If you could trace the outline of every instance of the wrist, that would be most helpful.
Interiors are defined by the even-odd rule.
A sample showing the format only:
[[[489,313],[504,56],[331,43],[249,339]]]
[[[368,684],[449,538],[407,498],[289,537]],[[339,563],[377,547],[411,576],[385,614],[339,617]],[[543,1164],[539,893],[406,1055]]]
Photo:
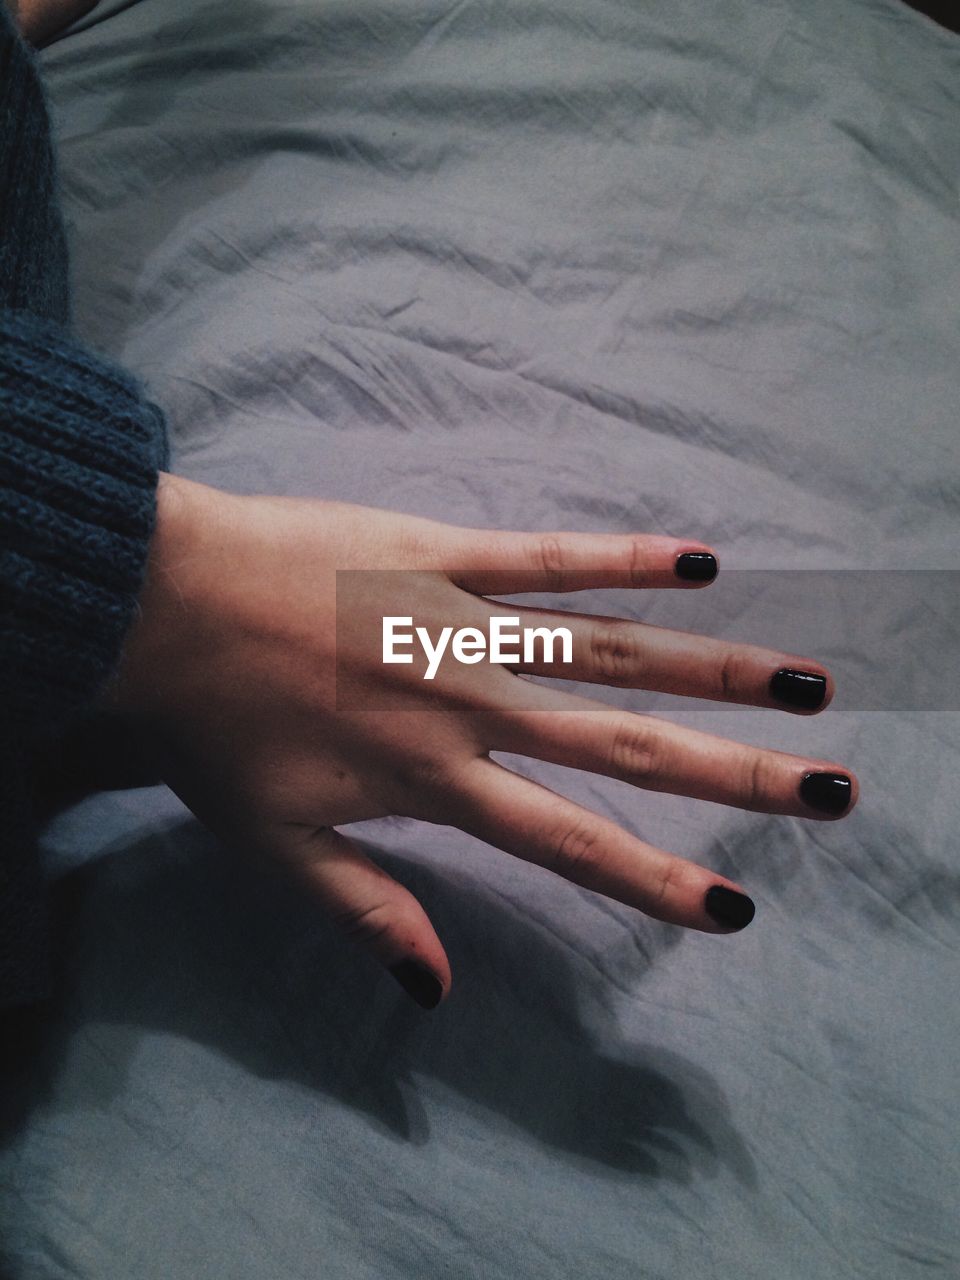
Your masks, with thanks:
[[[118,664],[98,703],[104,710],[140,717],[162,707],[171,674],[186,662],[191,632],[203,594],[202,574],[211,562],[207,555],[213,533],[220,520],[220,501],[227,496],[212,488],[162,471],[157,485],[156,518],[149,547],[144,581],[137,599],[136,617],[126,636]]]

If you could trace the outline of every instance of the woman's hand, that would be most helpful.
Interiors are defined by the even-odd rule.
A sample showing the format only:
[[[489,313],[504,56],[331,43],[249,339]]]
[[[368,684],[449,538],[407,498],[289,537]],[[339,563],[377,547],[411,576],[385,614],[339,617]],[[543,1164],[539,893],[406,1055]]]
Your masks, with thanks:
[[[751,747],[649,717],[626,712],[519,677],[526,672],[766,706],[817,711],[833,697],[832,679],[820,663],[788,654],[618,620],[490,602],[485,595],[598,587],[697,588],[716,570],[711,550],[701,543],[659,536],[511,533],[461,528],[385,511],[323,501],[237,496],[164,474],[141,612],[103,705],[152,741],[164,779],[203,823],[234,847],[275,858],[297,872],[344,931],[365,945],[428,1007],[450,992],[451,974],[445,951],[420,904],[334,827],[393,813],[453,826],[659,919],[708,932],[729,932],[750,922],[754,906],[736,883],[630,835],[617,825],[490,760],[490,751],[516,753],[620,778],[639,787],[706,799],[746,809],[816,818],[843,816],[857,800],[858,782],[842,764]],[[457,662],[448,651],[430,680],[420,645],[406,646],[411,664],[383,663],[383,617],[409,617],[435,641],[443,627],[488,629],[491,616],[519,616],[522,626],[568,627],[573,637],[573,664]],[[413,964],[426,970],[419,987]]]

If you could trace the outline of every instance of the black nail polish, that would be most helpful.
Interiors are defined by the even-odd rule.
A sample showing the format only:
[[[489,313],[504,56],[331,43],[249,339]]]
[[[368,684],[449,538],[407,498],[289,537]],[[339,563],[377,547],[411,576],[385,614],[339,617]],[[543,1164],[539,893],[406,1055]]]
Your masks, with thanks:
[[[411,960],[407,959],[391,967],[389,971],[409,995],[423,1008],[432,1009],[439,1004],[443,991],[442,984],[428,969]]]
[[[716,884],[707,891],[704,902],[705,909],[712,919],[725,926],[737,929],[745,928],[753,919],[755,914],[755,904],[748,896]]]
[[[850,778],[844,775],[829,773],[808,773],[803,778],[799,788],[801,797],[808,806],[821,812],[832,814],[842,813],[849,805],[852,794],[852,784]]]
[[[781,669],[774,674],[769,683],[769,691],[772,698],[792,707],[812,710],[822,706],[826,692],[826,677],[790,669]]]
[[[712,554],[704,553],[684,553],[679,556],[675,565],[675,571],[677,576],[684,580],[709,581],[716,577],[718,569],[716,558]]]

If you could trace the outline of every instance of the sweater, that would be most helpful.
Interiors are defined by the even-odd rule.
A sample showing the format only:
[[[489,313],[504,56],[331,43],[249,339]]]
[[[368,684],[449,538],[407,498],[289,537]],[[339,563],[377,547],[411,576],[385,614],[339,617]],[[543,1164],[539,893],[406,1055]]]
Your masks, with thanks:
[[[117,667],[143,584],[154,523],[159,472],[170,464],[165,417],[131,373],[78,339],[72,323],[67,236],[61,213],[49,105],[35,52],[22,39],[5,4],[0,0],[0,1008],[37,1002],[53,995],[51,926],[37,842],[35,791],[37,743],[67,729],[96,697]]]

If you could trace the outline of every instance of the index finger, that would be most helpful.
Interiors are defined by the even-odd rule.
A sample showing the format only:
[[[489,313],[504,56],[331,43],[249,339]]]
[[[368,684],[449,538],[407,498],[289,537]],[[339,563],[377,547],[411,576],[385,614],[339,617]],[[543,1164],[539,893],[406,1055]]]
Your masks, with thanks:
[[[475,594],[508,594],[520,592],[563,592],[606,587],[656,588],[703,586],[715,579],[718,569],[717,555],[708,545],[696,540],[644,534],[617,535],[564,532],[535,533],[464,529],[454,543],[456,562],[447,572],[451,582]]]

